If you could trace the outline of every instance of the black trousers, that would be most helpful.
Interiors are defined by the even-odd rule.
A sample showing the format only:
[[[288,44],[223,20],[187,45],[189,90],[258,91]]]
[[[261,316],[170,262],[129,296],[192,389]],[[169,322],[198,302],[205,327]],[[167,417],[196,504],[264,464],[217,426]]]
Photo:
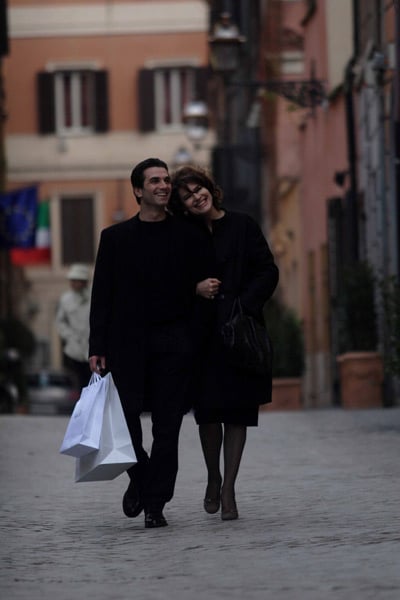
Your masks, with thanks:
[[[191,373],[192,359],[191,347],[181,329],[159,328],[149,335],[143,374],[144,406],[150,412],[152,424],[152,439],[151,449],[148,454],[143,446],[143,435],[140,413],[126,378],[113,374],[121,399],[138,462],[128,470],[128,475],[138,489],[145,506],[161,507],[173,497],[178,468],[178,451],[179,435],[183,417],[188,408],[187,392]],[[174,336],[168,335],[173,331]]]

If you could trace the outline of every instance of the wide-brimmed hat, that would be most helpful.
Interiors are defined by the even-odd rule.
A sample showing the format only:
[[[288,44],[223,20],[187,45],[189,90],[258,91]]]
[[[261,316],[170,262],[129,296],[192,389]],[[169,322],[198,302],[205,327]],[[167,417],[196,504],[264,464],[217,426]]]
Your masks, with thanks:
[[[70,267],[69,273],[68,271],[67,278],[70,280],[80,280],[87,281],[89,278],[89,270],[87,266],[82,264],[75,264]]]

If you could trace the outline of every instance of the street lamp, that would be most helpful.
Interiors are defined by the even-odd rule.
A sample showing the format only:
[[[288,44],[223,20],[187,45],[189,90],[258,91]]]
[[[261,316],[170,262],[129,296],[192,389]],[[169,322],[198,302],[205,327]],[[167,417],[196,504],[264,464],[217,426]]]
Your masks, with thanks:
[[[180,146],[177,150],[173,156],[172,161],[172,165],[175,169],[183,165],[189,164],[193,162],[193,158],[191,154],[187,149],[186,147],[182,146]]]
[[[246,210],[256,218],[260,218],[260,207],[257,198],[261,183],[261,167],[262,155],[261,136],[257,119],[253,119],[256,113],[254,106],[264,89],[287,99],[299,106],[314,109],[326,99],[323,83],[315,78],[313,71],[309,80],[268,79],[264,80],[253,79],[253,67],[250,63],[250,57],[253,53],[244,53],[243,49],[251,43],[251,39],[242,36],[237,25],[233,22],[229,13],[223,13],[215,24],[209,39],[209,61],[217,77],[218,90],[217,95],[216,119],[218,127],[217,142],[213,152],[213,172],[223,188],[233,207],[237,206]],[[240,115],[248,110],[250,96],[243,97],[234,92],[243,89],[254,92],[252,119],[240,119]],[[242,74],[248,72],[248,79]],[[253,127],[248,126],[253,121]]]
[[[311,107],[312,109],[326,101],[326,96],[323,83],[315,78],[313,71],[309,80],[279,80],[249,81],[231,80],[230,76],[240,67],[241,50],[246,38],[240,35],[238,27],[231,20],[230,13],[224,12],[214,27],[213,34],[209,39],[210,57],[210,63],[215,72],[223,76],[225,85],[252,88],[256,90],[265,89],[283,97],[302,107]]]
[[[314,109],[319,105],[326,103],[326,95],[323,82],[315,78],[313,66],[310,80],[241,80],[233,79],[232,75],[238,71],[241,63],[243,46],[246,41],[245,37],[241,35],[237,26],[232,20],[229,12],[223,12],[214,27],[212,34],[209,38],[210,63],[214,71],[221,76],[223,85],[221,90],[219,115],[222,115],[221,138],[224,144],[227,143],[229,112],[227,104],[227,88],[242,87],[259,91],[264,89],[281,96],[301,107]],[[200,149],[202,141],[207,134],[209,118],[207,105],[204,101],[196,100],[185,105],[183,113],[183,120],[187,137],[196,149]]]
[[[238,27],[233,23],[229,12],[222,12],[220,19],[214,26],[213,33],[209,38],[210,56],[210,62],[213,70],[222,74],[227,75],[234,72],[238,69],[240,62],[242,48],[246,38],[240,35]]]
[[[186,104],[183,110],[183,121],[188,139],[192,142],[195,149],[199,149],[203,140],[207,134],[208,128],[208,109],[206,103],[202,101],[196,100]]]

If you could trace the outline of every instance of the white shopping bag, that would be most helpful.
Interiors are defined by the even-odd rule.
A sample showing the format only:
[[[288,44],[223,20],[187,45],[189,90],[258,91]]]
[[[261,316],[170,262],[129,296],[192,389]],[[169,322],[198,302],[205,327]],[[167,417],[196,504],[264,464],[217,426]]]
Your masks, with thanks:
[[[104,409],[99,450],[76,459],[76,466],[75,481],[80,482],[110,480],[115,478],[137,462],[130,435],[121,404],[118,392],[110,372],[105,377],[109,378],[109,384]]]
[[[85,455],[98,449],[100,444],[100,438],[104,407],[109,385],[109,381],[97,374],[93,373],[88,385],[82,389],[80,398],[76,404],[69,420],[64,438],[59,451],[60,453],[76,457],[80,457]]]

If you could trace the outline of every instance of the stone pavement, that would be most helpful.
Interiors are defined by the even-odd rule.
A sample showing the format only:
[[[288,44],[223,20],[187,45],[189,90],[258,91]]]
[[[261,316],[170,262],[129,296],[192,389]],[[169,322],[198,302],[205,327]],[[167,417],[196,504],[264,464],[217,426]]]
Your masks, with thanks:
[[[399,600],[400,592],[400,408],[346,412],[339,409],[287,413],[261,412],[259,427],[250,429],[237,487],[240,520],[223,523],[218,515],[207,515],[202,509],[205,475],[196,428],[191,415],[185,416],[180,445],[181,463],[174,500],[165,508],[170,527],[145,531],[142,517],[128,520],[121,512],[121,498],[127,484],[126,475],[105,483],[73,483],[74,459],[57,454],[68,420],[63,417],[0,416],[0,596],[2,600],[170,600],[239,600]],[[145,433],[149,441],[149,417],[145,418]]]

